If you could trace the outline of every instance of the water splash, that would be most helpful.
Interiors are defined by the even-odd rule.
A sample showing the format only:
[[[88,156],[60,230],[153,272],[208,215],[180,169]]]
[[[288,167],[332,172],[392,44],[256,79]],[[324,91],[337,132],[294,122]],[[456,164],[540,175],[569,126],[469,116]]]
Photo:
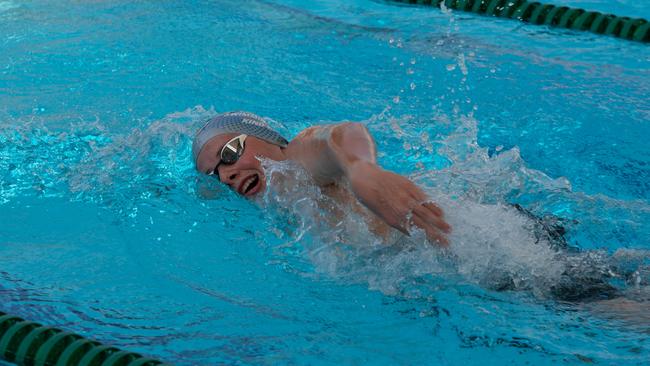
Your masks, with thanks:
[[[7,203],[11,198],[19,195],[70,196],[80,199],[117,205],[133,201],[134,195],[144,198],[170,191],[179,186],[189,189],[186,182],[195,180],[192,163],[187,153],[196,125],[215,112],[198,106],[182,112],[173,113],[160,120],[149,123],[142,128],[135,128],[125,131],[115,131],[102,121],[76,121],[64,130],[50,128],[45,121],[38,119],[20,120],[2,119],[0,131],[0,165],[3,175],[0,185],[0,202]]]
[[[438,153],[450,162],[448,168],[418,171],[411,176],[446,213],[447,220],[454,227],[448,251],[441,251],[426,241],[422,233],[414,232],[408,238],[393,230],[389,238],[377,237],[369,228],[365,217],[372,214],[353,209],[350,205],[332,199],[313,183],[306,172],[294,164],[265,161],[264,165],[269,173],[267,185],[271,187],[261,202],[264,209],[274,212],[267,225],[286,229],[279,236],[283,248],[295,248],[289,253],[309,260],[317,271],[345,282],[366,284],[371,288],[390,294],[401,293],[419,279],[428,278],[424,283],[430,283],[434,277],[455,278],[493,290],[526,290],[538,297],[571,299],[610,297],[620,291],[611,282],[631,283],[635,281],[646,284],[649,276],[632,280],[630,274],[639,272],[642,264],[614,260],[606,250],[581,251],[576,243],[567,244],[560,235],[549,232],[556,224],[565,226],[562,230],[573,230],[579,225],[571,215],[556,216],[544,209],[545,205],[564,198],[571,203],[582,202],[582,195],[572,192],[571,184],[564,178],[552,178],[539,171],[527,167],[517,148],[491,153],[477,142],[477,122],[471,115],[458,117],[456,130],[439,142]],[[388,123],[399,129],[398,140],[411,134],[404,127],[409,125],[388,117]],[[512,204],[531,202],[539,199],[538,205],[532,205],[539,217]],[[423,135],[423,143],[429,143],[428,135]]]

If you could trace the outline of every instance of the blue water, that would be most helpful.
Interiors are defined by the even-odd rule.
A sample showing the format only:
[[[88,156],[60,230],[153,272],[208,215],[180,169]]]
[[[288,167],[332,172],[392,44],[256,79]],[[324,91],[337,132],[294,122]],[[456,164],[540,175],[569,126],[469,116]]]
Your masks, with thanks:
[[[393,6],[379,1],[277,1],[57,2],[0,1],[0,309],[180,365],[235,364],[439,364],[443,365],[562,364],[643,365],[650,359],[650,254],[650,150],[645,143],[650,131],[650,49],[646,44],[420,7]],[[288,138],[314,124],[353,120],[363,122],[376,137],[381,165],[412,178],[444,208],[454,228],[449,253],[441,253],[416,234],[408,239],[395,234],[391,246],[372,236],[356,214],[349,213],[335,230],[323,224],[328,215],[317,208],[322,195],[299,174],[302,184],[286,191],[273,190],[254,202],[247,201],[194,171],[190,156],[191,136],[206,116],[237,108],[268,116]],[[570,245],[581,250],[579,271],[606,273],[613,265],[631,275],[611,279],[623,295],[617,302],[561,302],[549,294],[565,260],[544,243],[535,244],[530,221],[506,204],[517,202],[539,216],[554,215],[564,220]],[[640,1],[574,1],[560,3],[613,13],[650,18],[650,6]],[[513,291],[495,291],[495,280],[504,275],[516,280]],[[287,165],[264,162],[272,176],[287,174]]]

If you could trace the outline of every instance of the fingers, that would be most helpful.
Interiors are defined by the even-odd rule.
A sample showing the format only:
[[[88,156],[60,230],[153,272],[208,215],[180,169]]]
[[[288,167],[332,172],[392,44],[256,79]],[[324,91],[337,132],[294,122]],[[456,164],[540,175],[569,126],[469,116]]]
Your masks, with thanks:
[[[444,211],[434,203],[428,200],[427,196],[418,188],[413,184],[414,191],[409,192],[415,200],[412,201],[410,206],[413,213],[421,216],[424,221],[431,222],[440,230],[448,234],[451,230],[451,226],[447,224],[444,218]]]
[[[411,212],[412,213],[411,222],[418,227],[424,230],[429,240],[446,247],[449,243],[444,233],[448,233],[451,232],[451,226],[443,219],[443,211],[438,206],[431,202],[425,202],[416,205]]]
[[[451,226],[444,220],[443,216],[443,211],[432,202],[426,202],[417,206],[412,210],[413,214],[421,218],[423,221],[431,224],[441,231],[447,233],[451,232]]]
[[[424,230],[428,239],[429,240],[442,246],[447,247],[449,243],[445,236],[435,227],[418,216],[413,214],[412,220],[414,224]]]
[[[433,213],[437,216],[442,217],[444,216],[442,209],[441,209],[436,205],[432,202],[426,202],[422,203],[422,206],[427,208]]]

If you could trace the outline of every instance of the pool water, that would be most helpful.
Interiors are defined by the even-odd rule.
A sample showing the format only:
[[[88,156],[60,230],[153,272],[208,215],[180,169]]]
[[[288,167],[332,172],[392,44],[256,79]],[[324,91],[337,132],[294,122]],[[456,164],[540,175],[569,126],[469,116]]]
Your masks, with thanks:
[[[240,364],[436,364],[444,365],[561,364],[643,365],[650,359],[650,148],[650,48],[645,44],[422,7],[397,6],[381,1],[225,1],[109,2],[0,1],[0,310],[56,326],[179,365]],[[376,139],[381,165],[415,180],[444,210],[453,228],[449,252],[428,245],[417,231],[409,238],[394,233],[388,243],[372,235],[356,213],[324,198],[303,172],[288,164],[263,161],[271,180],[289,178],[300,184],[274,189],[250,202],[194,171],[190,150],[192,135],[208,116],[228,110],[249,110],[272,119],[273,125],[289,138],[310,125],[350,120],[364,122]],[[607,301],[563,301],[552,294],[569,266],[581,277],[605,277],[621,296]],[[534,220],[510,206],[517,203],[537,216],[559,220],[566,229],[569,248],[560,250],[535,236]],[[650,6],[639,1],[557,1],[564,4],[630,16],[650,18]],[[322,207],[327,205],[346,214],[340,221]],[[505,278],[509,286],[498,291]]]

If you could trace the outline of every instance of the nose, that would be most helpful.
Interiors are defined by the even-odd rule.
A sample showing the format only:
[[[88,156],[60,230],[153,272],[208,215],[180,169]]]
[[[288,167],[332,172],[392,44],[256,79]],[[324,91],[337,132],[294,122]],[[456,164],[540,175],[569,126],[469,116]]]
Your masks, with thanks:
[[[235,182],[236,179],[238,175],[238,172],[234,165],[224,165],[222,164],[219,168],[219,177],[222,182],[228,185],[232,186]]]

